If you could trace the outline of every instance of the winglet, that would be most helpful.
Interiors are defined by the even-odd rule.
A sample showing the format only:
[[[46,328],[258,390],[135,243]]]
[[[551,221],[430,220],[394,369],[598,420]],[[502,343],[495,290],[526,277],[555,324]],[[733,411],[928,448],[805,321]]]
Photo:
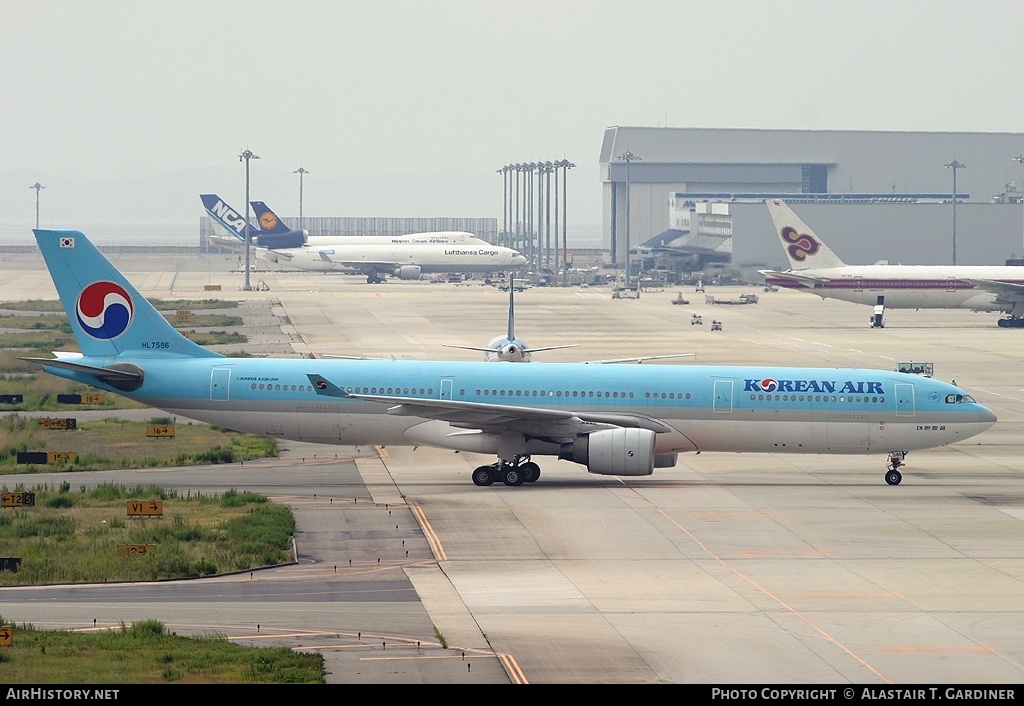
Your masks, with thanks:
[[[312,384],[314,389],[317,394],[323,396],[347,398],[352,397],[348,393],[319,375],[317,374],[306,374]]]

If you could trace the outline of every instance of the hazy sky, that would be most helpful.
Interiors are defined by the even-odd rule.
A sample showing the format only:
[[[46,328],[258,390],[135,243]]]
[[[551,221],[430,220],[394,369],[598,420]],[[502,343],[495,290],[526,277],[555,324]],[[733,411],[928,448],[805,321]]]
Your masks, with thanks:
[[[502,178],[495,170],[509,162],[568,158],[579,166],[569,173],[570,222],[601,223],[598,159],[604,128],[614,125],[695,127],[1024,132],[1024,3],[1017,1],[869,0],[847,3],[794,0],[645,1],[485,0],[266,2],[259,0],[152,1],[2,0],[0,20],[0,179],[5,220],[34,218],[33,182],[43,182],[44,224],[73,227],[76,218],[125,218],[130,204],[144,204],[139,217],[200,218],[199,192],[216,191],[243,208],[244,171],[237,154],[247,146],[262,158],[251,163],[251,197],[265,200],[285,216],[298,214],[298,167],[304,167],[304,213],[313,216],[502,216]]]

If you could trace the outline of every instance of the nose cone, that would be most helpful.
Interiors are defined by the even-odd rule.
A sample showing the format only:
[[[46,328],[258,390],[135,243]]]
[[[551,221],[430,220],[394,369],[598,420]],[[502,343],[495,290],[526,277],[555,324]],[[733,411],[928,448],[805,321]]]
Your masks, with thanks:
[[[994,425],[997,420],[996,414],[983,405],[979,405],[979,413],[978,411],[979,422],[984,425],[985,429],[989,428]]]
[[[527,259],[522,255],[517,253],[513,256],[511,260],[511,264],[517,266],[523,265],[527,263]]]

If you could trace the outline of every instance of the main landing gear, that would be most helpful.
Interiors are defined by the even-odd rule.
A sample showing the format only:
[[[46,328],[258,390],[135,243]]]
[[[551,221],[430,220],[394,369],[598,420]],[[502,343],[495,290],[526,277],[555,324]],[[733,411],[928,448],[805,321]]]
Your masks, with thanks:
[[[890,485],[899,485],[902,480],[902,475],[898,469],[905,464],[904,460],[907,452],[891,452],[889,456],[885,478],[886,482]]]
[[[1024,318],[1017,316],[1011,316],[1009,317],[998,320],[998,327],[1024,327]]]
[[[488,486],[498,480],[502,481],[506,486],[520,486],[525,482],[530,483],[535,482],[540,476],[541,472],[539,466],[531,461],[518,458],[513,462],[499,461],[493,464],[478,467],[474,470],[472,477],[474,484],[478,486]]]
[[[367,283],[372,284],[381,283],[385,281],[384,277],[377,272],[373,272],[367,276]]]

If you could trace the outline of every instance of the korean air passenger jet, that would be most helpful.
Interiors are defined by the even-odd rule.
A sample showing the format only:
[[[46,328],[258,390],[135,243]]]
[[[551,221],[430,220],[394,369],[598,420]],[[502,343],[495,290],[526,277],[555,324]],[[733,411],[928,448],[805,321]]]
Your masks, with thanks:
[[[685,365],[643,365],[629,366],[544,363],[521,365],[450,361],[228,358],[195,344],[176,331],[80,232],[72,230],[35,230],[36,237],[81,351],[37,360],[46,372],[107,390],[173,414],[274,438],[349,445],[420,445],[497,455],[497,462],[474,469],[472,480],[481,487],[498,481],[511,486],[538,480],[541,468],[532,458],[551,456],[579,463],[594,475],[647,476],[656,468],[675,466],[678,454],[706,451],[821,454],[887,454],[889,462],[886,482],[898,485],[905,453],[968,439],[994,425],[995,415],[957,387],[932,378],[881,370]]]

